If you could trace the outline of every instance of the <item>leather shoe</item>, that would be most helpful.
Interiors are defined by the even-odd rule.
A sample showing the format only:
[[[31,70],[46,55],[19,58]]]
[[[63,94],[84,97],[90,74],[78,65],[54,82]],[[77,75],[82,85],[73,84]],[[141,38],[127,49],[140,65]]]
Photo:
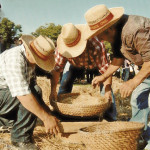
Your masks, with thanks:
[[[2,126],[0,126],[0,133],[10,133],[10,131],[12,127]]]

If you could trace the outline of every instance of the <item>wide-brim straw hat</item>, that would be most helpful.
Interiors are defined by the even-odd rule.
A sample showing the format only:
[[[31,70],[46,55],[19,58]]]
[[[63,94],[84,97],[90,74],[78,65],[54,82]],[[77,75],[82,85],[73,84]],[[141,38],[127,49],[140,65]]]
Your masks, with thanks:
[[[101,33],[110,27],[120,19],[124,13],[124,8],[122,7],[117,7],[108,9],[105,5],[97,5],[88,10],[85,14],[85,18],[87,23],[85,29],[86,27],[85,32],[86,30],[85,34],[87,40],[88,39],[95,36],[96,35]]]
[[[35,61],[35,62],[38,66],[44,70],[49,71],[51,71],[54,67],[55,64],[54,53],[55,46],[52,40],[46,37],[44,37],[40,35],[40,36],[36,38],[30,35],[24,35],[19,39],[22,40],[23,44],[25,47],[25,48],[30,54]]]
[[[81,54],[82,54],[86,47],[87,41],[84,36],[85,28],[86,25],[84,24],[73,25],[72,23],[67,23],[69,24],[65,24],[62,28],[61,34],[59,36],[57,40],[57,42],[58,52],[63,56],[67,58],[71,58],[79,56]]]

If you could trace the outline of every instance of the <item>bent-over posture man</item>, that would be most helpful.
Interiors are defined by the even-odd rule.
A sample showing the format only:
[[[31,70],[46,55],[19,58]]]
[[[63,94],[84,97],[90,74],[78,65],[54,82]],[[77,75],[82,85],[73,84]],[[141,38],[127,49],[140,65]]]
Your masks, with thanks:
[[[127,97],[132,93],[131,101],[132,111],[132,118],[129,120],[132,121],[141,122],[145,124],[145,131],[142,136],[147,143],[146,149],[150,149],[150,128],[148,125],[148,119],[150,111],[150,76],[149,78],[150,72],[150,19],[141,16],[131,15],[125,15],[122,7],[113,8],[109,9],[104,5],[97,5],[87,11],[85,17],[88,23],[86,31],[88,38],[90,38],[96,34],[99,34],[99,39],[109,41],[112,45],[114,52],[114,58],[112,62],[106,72],[101,76],[95,77],[92,82],[94,87],[105,81],[108,78],[122,65],[124,61],[124,57],[126,58],[136,65],[143,67],[134,78],[122,84],[120,91],[122,97]],[[90,16],[94,16],[91,19]]]
[[[56,63],[53,71],[52,72],[52,79],[51,81],[52,85],[51,91],[50,100],[55,100],[57,95],[56,91],[56,87],[59,79],[60,73],[64,70],[59,90],[58,94],[69,93],[72,91],[73,83],[78,73],[81,69],[82,68],[86,68],[90,69],[97,68],[102,75],[107,69],[109,64],[109,63],[107,59],[106,51],[103,42],[99,41],[98,37],[94,37],[94,38],[89,40],[85,40],[84,33],[85,25],[76,25],[76,26],[70,23],[63,25],[62,31],[58,38],[57,43],[57,48],[55,51],[55,59]],[[104,83],[104,85],[105,97],[111,101],[111,105],[110,109],[108,109],[104,115],[104,118],[109,121],[115,121],[116,119],[116,109],[114,96],[112,92],[111,91],[111,77],[109,78]],[[65,65],[68,64],[69,61],[69,65]]]
[[[39,148],[34,144],[32,139],[33,131],[35,127],[37,116],[43,121],[47,133],[56,134],[60,131],[57,125],[57,119],[48,112],[46,105],[43,100],[38,86],[33,82],[35,65],[37,64],[42,69],[49,71],[53,69],[55,63],[54,58],[53,52],[55,47],[52,41],[48,38],[40,36],[36,38],[32,36],[28,35],[23,35],[21,38],[23,45],[15,47],[11,49],[7,50],[0,55],[0,127],[8,127],[12,126],[11,133],[11,141],[13,145],[22,150],[35,150]]]

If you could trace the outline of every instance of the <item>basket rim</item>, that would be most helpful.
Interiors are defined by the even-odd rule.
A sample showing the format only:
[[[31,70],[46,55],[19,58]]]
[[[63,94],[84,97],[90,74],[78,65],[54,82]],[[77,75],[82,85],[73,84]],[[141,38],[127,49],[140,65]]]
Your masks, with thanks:
[[[82,108],[87,107],[91,107],[96,106],[94,107],[99,106],[106,104],[110,103],[109,102],[108,100],[103,97],[101,97],[102,99],[101,103],[93,104],[80,104],[82,103],[78,104],[77,103],[73,104],[65,103],[58,101],[52,100],[52,102],[53,102],[57,105],[58,104],[62,105],[71,106],[72,105],[73,106],[84,107]],[[61,96],[61,98],[66,97],[64,98],[72,96],[77,96],[81,95],[81,94],[77,92],[78,93],[66,93],[58,95],[58,100]]]
[[[100,99],[100,102],[92,103],[85,103],[87,102],[79,103],[73,103],[63,102],[63,99],[56,99],[59,101],[53,100],[51,101],[53,106],[56,111],[66,116],[66,115],[68,116],[77,117],[75,116],[80,117],[78,116],[82,117],[86,117],[97,116],[99,114],[103,113],[109,106],[109,101],[106,99],[102,97],[102,99]],[[73,95],[73,96],[76,95],[80,95],[80,93],[70,93],[68,94],[61,94],[62,98],[67,98]],[[66,97],[63,97],[64,96]]]
[[[96,125],[93,125],[79,129],[79,132],[83,134],[90,134],[88,133],[93,134],[102,134],[107,133],[105,134],[110,133],[114,133],[127,131],[142,130],[144,128],[145,124],[144,123],[134,122],[120,121],[117,121],[113,122],[107,122]],[[123,124],[127,124],[128,123],[136,125],[136,124],[139,126],[130,127],[126,126],[128,127],[123,129],[108,130],[104,130],[103,128],[103,131],[94,132],[82,131],[85,129],[95,126],[102,126],[108,124],[113,124],[111,125],[116,124],[120,124],[118,123]]]
[[[106,104],[110,103],[108,102],[110,101],[106,100],[102,103],[94,104],[86,104],[88,105],[84,104],[74,104],[64,103],[53,100],[51,101],[54,102],[56,104],[64,105],[71,106],[76,106],[85,108],[86,107],[91,107],[96,106],[94,107],[99,106]]]

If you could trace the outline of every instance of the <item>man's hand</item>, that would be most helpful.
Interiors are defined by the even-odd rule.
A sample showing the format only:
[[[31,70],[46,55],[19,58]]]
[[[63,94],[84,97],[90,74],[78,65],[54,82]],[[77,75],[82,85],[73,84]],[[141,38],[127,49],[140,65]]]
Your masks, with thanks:
[[[130,95],[135,88],[147,78],[150,74],[150,69],[149,71],[150,65],[150,61],[146,62],[144,62],[141,69],[136,76],[132,79],[126,82],[121,86],[120,91],[122,97],[124,98]]]
[[[105,81],[105,79],[104,75],[100,75],[102,76],[96,76],[92,81],[92,85],[95,89],[97,87],[95,86],[100,86],[100,82],[101,83]]]
[[[43,120],[44,125],[46,129],[47,134],[48,133],[57,135],[60,131],[58,125],[59,120],[55,117],[51,115],[49,115],[44,119],[46,120]]]
[[[120,90],[121,97],[125,98],[131,95],[131,94],[136,87],[137,86],[133,80],[132,79],[126,82],[121,85]]]
[[[57,126],[58,120],[46,111],[42,105],[40,105],[36,99],[33,94],[27,94],[29,95],[19,96],[17,97],[23,106],[28,110],[34,114],[42,120],[45,126],[46,130],[46,132],[50,132],[52,134],[57,134],[59,131],[58,124]]]

